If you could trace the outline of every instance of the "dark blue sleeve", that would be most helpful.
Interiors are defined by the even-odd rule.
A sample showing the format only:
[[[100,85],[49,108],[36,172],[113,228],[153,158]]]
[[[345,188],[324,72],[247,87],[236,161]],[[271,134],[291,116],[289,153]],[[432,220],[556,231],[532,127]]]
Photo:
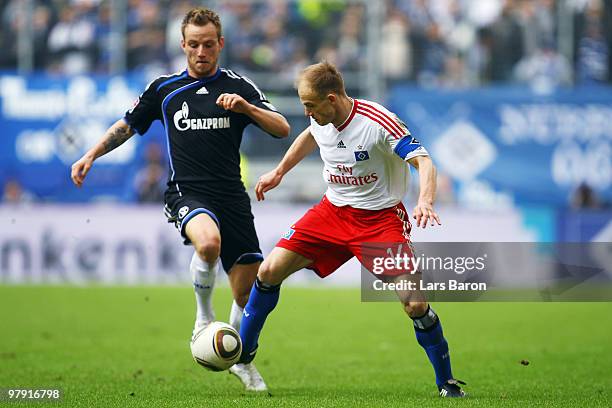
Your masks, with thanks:
[[[157,80],[150,83],[145,90],[134,103],[131,109],[126,112],[124,119],[130,126],[133,129],[140,135],[145,134],[154,120],[161,119],[161,103],[159,100],[159,95],[156,84],[160,81]]]
[[[243,76],[242,78],[242,97],[248,102],[254,105],[263,109],[278,112],[278,110],[268,100],[266,96],[257,86],[253,81],[248,78]]]

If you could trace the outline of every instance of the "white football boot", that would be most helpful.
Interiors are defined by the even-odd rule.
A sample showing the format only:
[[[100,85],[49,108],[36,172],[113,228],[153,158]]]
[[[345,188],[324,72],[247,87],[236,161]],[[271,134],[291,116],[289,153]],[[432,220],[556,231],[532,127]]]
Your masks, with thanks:
[[[237,377],[242,382],[245,387],[247,391],[263,392],[268,390],[263,378],[258,371],[253,363],[247,364],[236,364],[229,368],[229,372]]]

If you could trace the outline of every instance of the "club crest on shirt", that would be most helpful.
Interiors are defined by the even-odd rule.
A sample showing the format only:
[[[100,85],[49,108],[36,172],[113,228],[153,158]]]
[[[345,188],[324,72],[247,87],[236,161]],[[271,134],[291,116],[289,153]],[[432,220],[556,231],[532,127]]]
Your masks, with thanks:
[[[364,161],[369,159],[369,154],[367,150],[359,150],[354,152],[355,157],[356,161]]]

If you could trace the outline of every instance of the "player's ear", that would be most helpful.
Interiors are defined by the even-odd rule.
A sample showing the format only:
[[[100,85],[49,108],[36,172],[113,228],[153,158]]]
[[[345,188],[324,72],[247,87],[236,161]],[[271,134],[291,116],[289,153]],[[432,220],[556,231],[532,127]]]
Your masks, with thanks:
[[[186,43],[184,38],[182,38],[180,43],[181,47],[182,50],[185,51]]]
[[[222,35],[219,39],[220,50],[224,48],[224,38]]]
[[[326,99],[331,103],[333,104],[334,103],[337,101],[337,96],[335,94],[331,93],[329,94],[328,94]]]

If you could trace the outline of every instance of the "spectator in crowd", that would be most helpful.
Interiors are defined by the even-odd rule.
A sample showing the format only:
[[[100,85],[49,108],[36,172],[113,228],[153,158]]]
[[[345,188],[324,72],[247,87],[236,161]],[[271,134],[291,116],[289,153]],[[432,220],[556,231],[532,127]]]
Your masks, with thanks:
[[[98,7],[95,30],[96,45],[95,66],[95,71],[101,73],[107,73],[111,71],[111,58],[113,46],[112,40],[111,19],[111,10],[109,4],[105,3]]]
[[[541,46],[555,42],[562,33],[557,28],[561,10],[575,12],[573,61],[569,61],[569,82],[587,83],[611,81],[612,0],[573,0],[562,4],[556,0],[491,0],[484,2],[457,0],[384,0],[386,13],[382,22],[380,52],[384,54],[383,74],[390,82],[409,80],[430,86],[461,87],[498,82],[526,81],[519,73],[530,75],[534,65],[541,72],[563,72],[562,84],[568,83],[563,60],[559,49]],[[0,68],[14,69],[17,65],[17,46],[22,30],[32,28],[34,69],[44,68],[55,73],[71,74],[91,72],[109,73],[112,52],[118,52],[111,47],[111,7],[125,7],[127,69],[146,69],[150,74],[171,69],[182,69],[182,55],[175,45],[180,17],[193,3],[189,0],[125,0],[114,3],[106,1],[32,0],[31,15],[23,18],[28,9],[20,0],[0,0],[0,17],[3,24],[0,28]],[[291,89],[290,75],[315,60],[326,59],[348,72],[362,70],[367,60],[366,21],[371,3],[337,1],[267,0],[252,2],[233,0],[220,3],[229,41],[223,63],[233,66],[240,72],[263,72],[276,74]]]
[[[268,72],[282,72],[287,62],[291,60],[294,40],[287,32],[282,20],[270,19],[263,24],[262,38],[252,51],[251,56],[257,70]]]
[[[539,51],[540,44],[553,41],[555,37],[555,29],[554,0],[542,0],[528,1],[522,0],[517,4],[516,11],[517,20],[521,27],[523,42],[523,51],[526,56],[530,56]]]
[[[603,82],[607,80],[609,76],[609,65],[610,55],[609,43],[606,39],[606,35],[605,30],[611,31],[609,27],[606,28],[606,15],[604,11],[603,3],[599,0],[590,0],[586,6],[585,10],[577,15],[576,20],[575,54],[576,74],[576,82],[581,83],[592,83]],[[612,21],[607,21],[609,25]]]
[[[8,179],[5,183],[3,188],[2,201],[3,203],[16,205],[17,204],[32,203],[30,202],[36,201],[34,195],[29,192],[22,187],[18,180],[14,179]]]
[[[85,3],[78,3],[70,7],[65,7],[60,10],[59,21],[50,30],[47,46],[50,54],[50,64],[49,69],[53,72],[59,72],[70,75],[83,74],[91,71],[93,67],[93,63],[95,56],[95,26],[86,14],[92,6]]]
[[[33,54],[33,68],[36,70],[40,70],[46,67],[48,62],[47,41],[52,23],[51,18],[52,17],[50,9],[45,5],[38,5],[34,8],[34,12],[32,18]]]
[[[3,52],[0,52],[0,68],[17,68],[17,36],[24,19],[20,15],[18,8],[18,4],[17,0],[10,0],[2,9],[2,5],[0,5],[1,24],[0,31],[0,48]]]
[[[128,32],[127,37],[127,61],[128,69],[147,69],[157,72],[163,72],[167,71],[166,65],[168,61],[166,53],[165,32],[165,28],[158,2],[148,1],[137,2],[136,9],[133,15],[137,22],[133,26]]]
[[[382,67],[383,73],[388,81],[391,83],[409,79],[412,68],[412,49],[411,44],[408,40],[408,35],[410,28],[407,16],[402,13],[398,8],[389,3],[388,15],[382,29],[382,38],[380,52],[380,58],[386,62]]]
[[[139,203],[162,203],[164,195],[167,169],[165,165],[161,146],[155,142],[151,142],[146,146],[144,157],[145,161],[144,165],[137,173],[134,180],[134,186],[136,193],[136,198]]]
[[[353,5],[348,7],[341,17],[339,34],[337,42],[338,56],[338,68],[343,71],[356,71],[365,68],[364,62],[366,58],[364,46],[363,29],[364,10],[362,5]]]
[[[569,62],[564,56],[557,52],[555,45],[552,41],[545,40],[539,49],[532,54],[525,57],[516,65],[514,74],[516,79],[520,82],[528,83],[542,90],[548,90],[561,85],[569,85],[571,82],[571,67]]]
[[[180,47],[181,33],[180,29],[183,17],[189,10],[192,6],[190,0],[183,0],[178,2],[172,2],[169,6],[169,18],[166,26],[165,37],[166,48],[165,51],[168,57],[171,69],[170,70],[174,72],[184,69],[184,55]]]
[[[573,193],[571,199],[571,207],[575,209],[596,209],[601,207],[601,203],[599,198],[594,190],[586,183],[581,183],[576,189]]]
[[[423,42],[422,62],[417,75],[417,80],[421,85],[430,86],[439,85],[445,70],[446,59],[448,58],[448,51],[446,43],[443,40],[441,30],[437,23],[432,22],[428,25]]]
[[[490,27],[492,40],[490,52],[491,75],[490,80],[495,82],[502,81],[510,81],[512,78],[514,67],[524,55],[523,39],[521,27],[515,12],[516,8],[515,0],[505,0],[504,7],[501,15]]]

